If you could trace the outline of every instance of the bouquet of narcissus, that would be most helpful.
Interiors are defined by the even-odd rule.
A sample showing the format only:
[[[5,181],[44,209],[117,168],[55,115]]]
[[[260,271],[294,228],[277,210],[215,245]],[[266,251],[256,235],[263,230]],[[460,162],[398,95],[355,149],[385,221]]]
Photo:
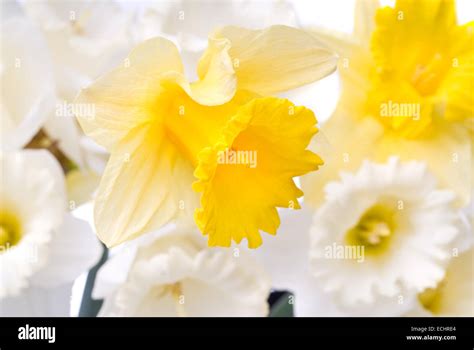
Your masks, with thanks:
[[[398,0],[385,7],[375,0],[357,0],[334,4],[324,1],[232,1],[176,0],[132,2],[104,1],[6,1],[2,3],[1,97],[0,278],[0,316],[406,316],[474,316],[472,171],[474,48],[474,23],[462,0]],[[330,6],[338,6],[338,19],[325,22]],[[339,18],[354,25],[343,32],[336,24]],[[84,289],[77,277],[92,269]],[[275,303],[276,290],[287,292]]]

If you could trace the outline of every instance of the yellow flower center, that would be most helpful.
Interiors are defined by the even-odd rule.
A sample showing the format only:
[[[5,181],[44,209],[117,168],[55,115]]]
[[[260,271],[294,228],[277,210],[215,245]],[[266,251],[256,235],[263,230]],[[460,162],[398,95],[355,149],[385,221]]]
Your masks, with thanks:
[[[440,53],[436,53],[429,57],[426,63],[422,63],[423,59],[416,63],[411,77],[411,83],[421,96],[429,96],[434,94],[437,90],[450,66],[450,60],[448,60]]]
[[[394,212],[390,207],[385,204],[376,204],[367,210],[361,217],[358,223],[346,233],[346,241],[348,245],[364,246],[365,252],[370,255],[374,255],[382,253],[386,250],[389,244],[390,240],[395,228]]]
[[[198,153],[204,148],[217,142],[221,134],[223,128],[231,117],[236,113],[241,106],[252,99],[256,95],[249,92],[240,90],[236,94],[232,100],[222,105],[216,106],[204,106],[197,103],[187,94],[177,86],[165,86],[166,90],[161,95],[156,104],[158,110],[155,112],[162,118],[157,118],[157,131],[163,130],[166,136],[171,142],[181,153],[187,157],[194,167],[198,165]]]
[[[418,295],[418,299],[422,306],[427,310],[436,315],[440,310],[443,292],[446,284],[446,280],[444,279],[434,288],[428,288]]]
[[[184,295],[183,293],[182,282],[178,282],[173,283],[162,286],[157,286],[155,292],[157,298],[162,298],[169,294],[173,299],[175,304],[176,312],[179,317],[186,317],[187,313],[184,307]]]
[[[472,44],[472,22],[462,26],[457,26],[454,1],[421,0],[419,1],[397,1],[394,8],[386,7],[378,9],[375,18],[376,26],[371,39],[372,68],[371,77],[371,87],[367,101],[369,114],[379,119],[386,128],[405,138],[418,138],[430,135],[436,129],[444,127],[446,121],[461,120],[467,117],[472,117],[472,95],[464,92],[470,89],[473,75],[472,68],[473,49]]]
[[[11,247],[16,245],[21,239],[22,235],[20,222],[16,216],[10,212],[3,209],[0,212],[0,253]]]

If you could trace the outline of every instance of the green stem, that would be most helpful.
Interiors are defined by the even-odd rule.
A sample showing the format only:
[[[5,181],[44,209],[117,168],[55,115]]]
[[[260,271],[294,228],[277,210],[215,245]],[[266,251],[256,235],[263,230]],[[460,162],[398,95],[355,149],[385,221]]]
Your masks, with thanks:
[[[92,293],[97,273],[100,268],[106,261],[108,257],[108,249],[103,244],[103,254],[99,262],[89,271],[84,289],[80,308],[79,313],[79,317],[96,317],[103,303],[103,300],[92,299]]]

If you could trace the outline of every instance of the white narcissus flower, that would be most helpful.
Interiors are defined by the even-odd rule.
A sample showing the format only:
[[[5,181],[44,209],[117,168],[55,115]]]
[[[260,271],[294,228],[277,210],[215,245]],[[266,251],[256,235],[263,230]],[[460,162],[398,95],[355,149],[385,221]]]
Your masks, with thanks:
[[[125,11],[114,1],[85,1],[75,2],[54,0],[49,2],[25,1],[23,6],[27,15],[37,24],[44,34],[54,62],[56,80],[60,97],[68,101],[72,100],[81,88],[89,83],[109,68],[119,63],[131,44],[130,37],[127,32],[132,19],[130,14]]]
[[[380,305],[385,312],[402,313],[411,305],[418,294],[428,288],[435,288],[445,276],[446,266],[460,246],[466,232],[461,220],[460,212],[453,207],[454,195],[451,191],[436,190],[436,179],[427,171],[426,164],[414,161],[403,163],[393,156],[386,164],[377,164],[366,161],[355,174],[341,173],[341,181],[329,183],[325,188],[326,200],[315,215],[311,236],[311,272],[323,290],[331,294],[338,305],[351,312],[366,314],[377,313]]]
[[[68,175],[68,191],[69,199],[74,201],[76,206],[90,199],[98,184],[99,175],[109,155],[103,151],[91,150],[91,146],[83,146],[86,142],[75,121],[71,100],[78,92],[82,84],[87,84],[101,72],[97,67],[97,57],[89,57],[90,50],[85,50],[87,59],[80,56],[80,48],[76,47],[74,37],[80,34],[85,36],[92,47],[95,41],[103,42],[107,27],[92,26],[87,33],[76,33],[66,26],[71,26],[68,9],[79,11],[94,6],[74,5],[62,2],[40,3],[25,2],[23,7],[13,1],[7,3],[2,14],[2,44],[0,68],[2,91],[0,98],[1,118],[1,148],[7,151],[19,149],[32,142],[37,146],[46,147],[52,146],[80,168]],[[117,48],[103,44],[104,50],[100,52],[100,57],[115,56]],[[32,18],[26,17],[24,11],[25,7]],[[105,11],[108,6],[97,6]],[[101,69],[107,68],[105,62]],[[64,11],[59,11],[62,5]],[[30,45],[23,45],[26,41]]]
[[[57,0],[48,2],[26,1],[22,3],[24,9],[29,18],[39,27],[45,39],[53,62],[57,99],[55,109],[49,115],[43,126],[49,137],[56,142],[58,146],[64,154],[83,170],[88,169],[88,148],[81,147],[83,136],[74,118],[74,112],[83,111],[87,108],[87,113],[93,114],[93,106],[74,106],[73,100],[81,88],[89,84],[111,67],[121,62],[122,58],[129,49],[131,44],[131,37],[128,33],[132,22],[132,14],[123,10],[116,1],[86,1],[74,2]]]
[[[52,77],[52,67],[46,44],[41,36],[27,19],[20,16],[16,12],[2,21],[1,27],[0,74],[1,86],[0,105],[1,123],[0,128],[1,146],[3,150],[14,150],[19,149],[28,144],[54,110],[55,98],[54,81]]]
[[[177,227],[169,225],[157,233],[141,237],[138,243],[132,242],[119,253],[112,257],[99,271],[93,295],[96,298],[105,298],[104,305],[99,315],[104,316],[266,316],[268,312],[267,298],[270,292],[270,282],[264,271],[246,253],[236,250],[207,248],[205,240],[198,234],[197,229],[187,226]]]
[[[427,288],[418,294],[412,293],[411,298],[395,299],[396,303],[381,297],[376,309],[374,305],[362,304],[358,310],[347,308],[333,300],[330,293],[324,293],[321,287],[321,281],[314,277],[312,269],[309,263],[309,257],[312,250],[310,244],[310,232],[313,213],[303,202],[302,209],[293,213],[283,213],[279,240],[266,239],[260,249],[252,252],[270,274],[273,287],[278,290],[288,290],[295,296],[292,300],[295,316],[350,316],[355,314],[364,315],[380,315],[385,316],[402,314],[412,316],[448,315],[463,316],[472,315],[472,306],[474,302],[472,291],[473,285],[472,281],[473,277],[472,264],[472,243],[473,239],[468,216],[472,212],[472,207],[468,207],[460,213],[455,225],[463,232],[457,238],[452,251],[453,257],[448,266],[446,274],[435,288]],[[353,277],[357,278],[358,274],[354,273]],[[318,226],[318,220],[313,224]],[[404,303],[399,306],[398,301]]]
[[[27,300],[31,300],[33,304],[40,303],[39,295],[51,296],[63,289],[83,272],[87,270],[97,262],[101,253],[101,248],[90,227],[86,222],[75,218],[66,211],[67,204],[63,172],[58,163],[48,152],[41,150],[27,150],[15,152],[2,153],[0,157],[2,167],[0,184],[0,315],[48,316],[52,313],[57,316],[65,316],[64,311],[68,309],[70,293],[65,295],[65,299],[57,300],[54,308],[46,309],[36,305],[28,305]]]

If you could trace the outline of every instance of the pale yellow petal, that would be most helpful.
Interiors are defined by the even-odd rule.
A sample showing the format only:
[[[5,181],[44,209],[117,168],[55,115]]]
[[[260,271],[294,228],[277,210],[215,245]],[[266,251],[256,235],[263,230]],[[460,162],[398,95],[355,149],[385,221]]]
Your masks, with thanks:
[[[354,30],[354,37],[359,43],[361,45],[368,48],[370,43],[370,38],[375,27],[375,15],[377,10],[380,6],[379,0],[357,0],[355,7]]]
[[[206,73],[197,81],[190,85],[190,96],[196,101],[204,105],[219,105],[227,102],[232,99],[236,91],[237,79],[233,68],[231,59],[228,52],[230,47],[230,42],[226,39],[210,39],[208,49],[205,54],[209,56],[209,64]]]
[[[229,52],[237,78],[238,88],[250,90],[262,95],[270,95],[289,90],[318,80],[333,72],[336,67],[336,55],[324,48],[323,44],[310,34],[302,30],[280,25],[260,30],[253,30],[232,26],[225,27],[215,32],[210,40],[228,39],[231,45]],[[212,61],[212,52],[207,51],[199,63],[198,74],[201,79],[207,74]]]
[[[438,120],[430,129],[430,132],[417,139],[407,139],[402,137],[395,131],[386,130],[382,124],[373,118],[366,118],[356,119],[346,112],[339,108],[329,120],[321,127],[321,133],[324,137],[323,142],[320,136],[314,139],[311,149],[321,155],[325,161],[324,165],[318,172],[305,175],[301,180],[303,189],[305,193],[305,201],[315,206],[319,206],[324,200],[323,188],[327,182],[338,179],[341,172],[351,172],[358,168],[365,158],[384,163],[390,156],[398,156],[402,161],[415,160],[426,162],[430,170],[437,178],[440,187],[453,190],[459,197],[458,205],[464,205],[468,203],[473,183],[473,168],[471,142],[472,134],[461,125]]]
[[[339,59],[342,59],[350,57],[352,52],[357,49],[359,44],[353,36],[349,34],[328,29],[319,27],[311,27],[306,31],[315,37],[319,41],[329,50],[336,53],[339,57]]]
[[[76,114],[80,124],[86,134],[99,144],[110,150],[134,128],[151,121],[155,117],[149,107],[161,92],[162,75],[171,73],[182,74],[183,69],[180,57],[177,49],[173,43],[163,38],[155,38],[146,41],[136,47],[124,61],[122,65],[99,79],[89,87],[82,90],[75,102],[77,110]],[[94,113],[90,113],[91,107]],[[88,113],[80,113],[87,110]]]
[[[441,85],[438,94],[441,98],[441,105],[445,104],[444,108],[444,117],[449,120],[454,121],[462,120],[464,118],[471,118],[466,122],[472,125],[474,116],[474,20],[462,26],[456,28],[452,36],[452,54],[451,69],[449,70],[445,79]]]
[[[373,154],[374,142],[382,137],[384,132],[383,126],[374,119],[370,118],[363,118],[359,120],[344,112],[340,106],[327,122],[323,124],[319,134],[315,136],[311,144],[310,149],[320,155],[325,161],[324,165],[316,172],[305,175],[301,177],[301,183],[304,194],[305,203],[310,203],[313,207],[317,207],[325,201],[325,195],[323,189],[328,182],[339,179],[340,172],[352,172],[359,168],[365,158],[370,158]]]
[[[124,139],[117,146],[108,163],[100,184],[94,210],[95,224],[99,238],[108,246],[114,246],[120,243],[134,238],[146,232],[160,227],[178,216],[188,217],[192,215],[197,199],[190,189],[193,180],[191,164],[181,156],[176,148],[163,134],[163,130],[159,127],[151,128],[142,127],[134,130]]]
[[[415,140],[401,138],[394,132],[387,135],[374,143],[374,149],[377,160],[390,154],[399,155],[402,160],[416,160],[425,161],[428,165],[428,167],[436,176],[439,182],[439,186],[454,191],[458,196],[458,205],[463,206],[469,202],[472,188],[474,184],[473,177],[474,175],[472,157],[472,133],[461,124],[442,121],[436,121],[432,126],[429,133]]]

